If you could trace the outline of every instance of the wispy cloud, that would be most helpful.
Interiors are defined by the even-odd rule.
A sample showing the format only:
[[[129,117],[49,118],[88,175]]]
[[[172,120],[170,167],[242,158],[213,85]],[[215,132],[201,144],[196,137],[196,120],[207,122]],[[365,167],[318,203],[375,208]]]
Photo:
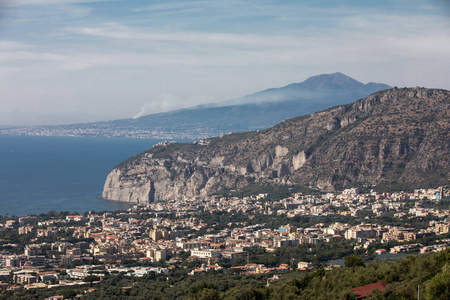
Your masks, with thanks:
[[[32,45],[20,42],[4,40],[0,40],[0,51],[3,51],[8,50],[6,51],[21,49],[26,49],[33,48],[33,46]]]
[[[301,29],[293,34],[288,35],[235,33],[197,32],[189,31],[163,32],[129,26],[115,22],[91,27],[70,27],[65,29],[66,35],[81,36],[97,38],[91,42],[95,47],[74,47],[70,45],[64,50],[54,51],[42,46],[30,52],[29,45],[8,41],[0,43],[0,51],[13,46],[19,52],[3,51],[0,55],[0,60],[7,61],[34,60],[53,62],[62,69],[79,70],[97,66],[134,66],[149,67],[157,65],[213,67],[254,67],[274,65],[299,65],[312,63],[321,64],[336,62],[337,54],[341,63],[359,63],[382,62],[416,56],[425,59],[435,59],[436,55],[445,59],[450,50],[450,40],[447,35],[447,30],[439,27],[440,24],[433,25],[433,18],[429,16],[415,16],[416,24],[406,26],[410,18],[394,15],[374,15],[369,18],[353,17],[342,18],[336,28],[312,33]],[[425,23],[435,27],[432,33],[420,26]],[[398,30],[392,32],[392,26]]]
[[[203,10],[205,5],[208,5],[208,2],[202,1],[191,1],[187,2],[177,2],[173,3],[169,2],[163,3],[158,3],[145,6],[136,7],[131,10],[133,12],[159,12],[157,13],[166,12],[175,12],[175,13],[179,12],[186,13],[186,12],[199,11]]]
[[[72,102],[91,110],[106,106],[112,110],[116,107],[125,117],[214,101],[219,101],[264,89],[303,80],[311,75],[339,71],[346,73],[362,81],[379,81],[394,85],[430,85],[448,88],[449,71],[441,66],[450,65],[450,19],[435,2],[416,1],[378,1],[374,3],[345,1],[341,2],[297,1],[220,1],[216,0],[178,1],[173,0],[144,2],[125,1],[77,0],[13,0],[1,3],[0,50],[0,89],[5,93],[0,107],[27,108],[26,103],[44,107],[52,99],[52,107],[68,108]]]
[[[69,28],[68,30],[74,33],[105,38],[146,41],[151,42],[172,42],[189,43],[212,44],[221,44],[246,45],[257,47],[262,46],[269,47],[267,46],[279,47],[302,43],[289,36],[275,35],[253,34],[214,33],[204,32],[173,32],[159,33],[150,31],[144,31],[114,23],[99,27]]]
[[[9,6],[20,6],[41,5],[52,5],[71,4],[94,3],[99,2],[114,2],[118,0],[5,0],[2,5]]]

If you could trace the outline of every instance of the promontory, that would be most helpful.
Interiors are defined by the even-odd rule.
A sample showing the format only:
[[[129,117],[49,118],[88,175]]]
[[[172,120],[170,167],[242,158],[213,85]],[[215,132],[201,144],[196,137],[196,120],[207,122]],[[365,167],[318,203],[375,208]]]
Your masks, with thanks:
[[[239,189],[258,184],[301,186],[326,191],[332,191],[342,188],[358,186],[407,188],[413,186],[443,185],[449,183],[450,159],[450,92],[445,90],[418,88],[395,88],[381,91],[350,104],[330,108],[324,111],[287,120],[269,129],[242,133],[234,133],[190,143],[167,143],[159,145],[123,161],[109,173],[104,186],[103,195],[105,199],[137,203],[146,203],[184,197],[207,196],[226,189]]]

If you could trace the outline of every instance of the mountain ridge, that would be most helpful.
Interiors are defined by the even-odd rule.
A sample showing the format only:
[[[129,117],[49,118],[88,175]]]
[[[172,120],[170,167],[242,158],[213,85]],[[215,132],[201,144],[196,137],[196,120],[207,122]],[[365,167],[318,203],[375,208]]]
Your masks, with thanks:
[[[166,112],[142,116],[142,117],[90,123],[53,126],[42,126],[0,130],[4,134],[37,135],[101,136],[120,137],[136,137],[170,139],[196,139],[209,137],[231,132],[241,132],[266,128],[274,125],[285,119],[318,111],[335,105],[348,103],[364,97],[378,90],[388,88],[388,85],[379,84],[375,86],[361,83],[341,73],[319,75],[311,77],[303,82],[289,85],[279,88],[269,89],[242,97],[214,104],[204,105]],[[321,88],[313,88],[304,82],[313,79],[316,83],[321,82]],[[351,86],[345,82],[352,82]]]
[[[320,112],[286,120],[268,129],[242,133],[229,134],[188,144],[172,144],[152,148],[123,162],[110,172],[104,185],[103,198],[114,200],[144,203],[185,197],[206,196],[224,189],[241,189],[254,184],[295,185],[327,191],[331,191],[356,185],[400,187],[448,183],[450,166],[450,91],[436,89],[414,88],[394,89],[380,91],[350,104],[336,106]]]
[[[305,81],[297,83],[293,83],[277,88],[270,88],[246,96],[217,103],[216,106],[223,106],[228,105],[234,101],[241,101],[241,99],[246,99],[246,104],[266,102],[276,102],[277,100],[273,98],[265,99],[261,99],[261,97],[267,97],[267,95],[281,91],[300,92],[308,94],[302,94],[302,96],[309,100],[317,100],[319,99],[328,93],[335,92],[340,89],[350,90],[353,92],[357,91],[361,93],[361,95],[367,93],[366,96],[380,90],[391,88],[390,86],[382,83],[377,83],[371,82],[364,84],[340,72],[318,75],[309,77]],[[345,103],[336,103],[336,105],[343,104]],[[319,89],[321,93],[317,93]],[[352,101],[362,98],[361,97]],[[286,101],[292,100],[291,98]]]

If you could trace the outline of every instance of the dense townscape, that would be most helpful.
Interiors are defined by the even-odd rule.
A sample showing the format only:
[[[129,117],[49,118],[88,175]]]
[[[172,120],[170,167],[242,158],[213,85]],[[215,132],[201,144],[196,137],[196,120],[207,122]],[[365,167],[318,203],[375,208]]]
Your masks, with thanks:
[[[0,285],[3,295],[24,295],[36,290],[56,291],[77,289],[80,297],[96,290],[105,278],[122,275],[140,277],[153,274],[170,278],[176,270],[182,270],[189,276],[197,276],[201,273],[216,272],[239,272],[243,277],[258,274],[264,277],[268,285],[279,280],[281,276],[301,272],[305,273],[342,267],[348,264],[348,258],[354,256],[363,260],[380,259],[394,259],[405,253],[417,255],[445,250],[449,247],[450,239],[449,230],[450,222],[449,191],[441,187],[435,189],[418,189],[413,192],[378,193],[374,191],[361,194],[357,188],[347,189],[339,193],[309,195],[293,192],[290,197],[277,199],[266,193],[245,197],[208,197],[184,198],[166,202],[157,202],[119,212],[87,213],[83,215],[53,212],[37,216],[2,218],[0,247]]]
[[[188,131],[181,134],[175,131],[153,130],[140,128],[136,126],[135,128],[128,126],[125,128],[112,124],[106,123],[95,124],[88,123],[86,124],[64,125],[42,126],[8,128],[0,129],[0,134],[6,135],[29,136],[46,136],[69,137],[114,137],[157,139],[195,139],[201,137],[206,137],[220,134],[221,132],[216,131],[201,135],[198,134],[197,130]]]

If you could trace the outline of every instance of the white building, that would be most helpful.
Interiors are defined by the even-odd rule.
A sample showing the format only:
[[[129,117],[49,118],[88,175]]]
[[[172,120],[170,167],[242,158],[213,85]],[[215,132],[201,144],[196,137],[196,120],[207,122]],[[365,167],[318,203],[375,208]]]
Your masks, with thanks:
[[[219,250],[213,249],[204,249],[200,250],[191,250],[191,256],[195,256],[201,258],[219,258],[220,256],[221,255]]]

